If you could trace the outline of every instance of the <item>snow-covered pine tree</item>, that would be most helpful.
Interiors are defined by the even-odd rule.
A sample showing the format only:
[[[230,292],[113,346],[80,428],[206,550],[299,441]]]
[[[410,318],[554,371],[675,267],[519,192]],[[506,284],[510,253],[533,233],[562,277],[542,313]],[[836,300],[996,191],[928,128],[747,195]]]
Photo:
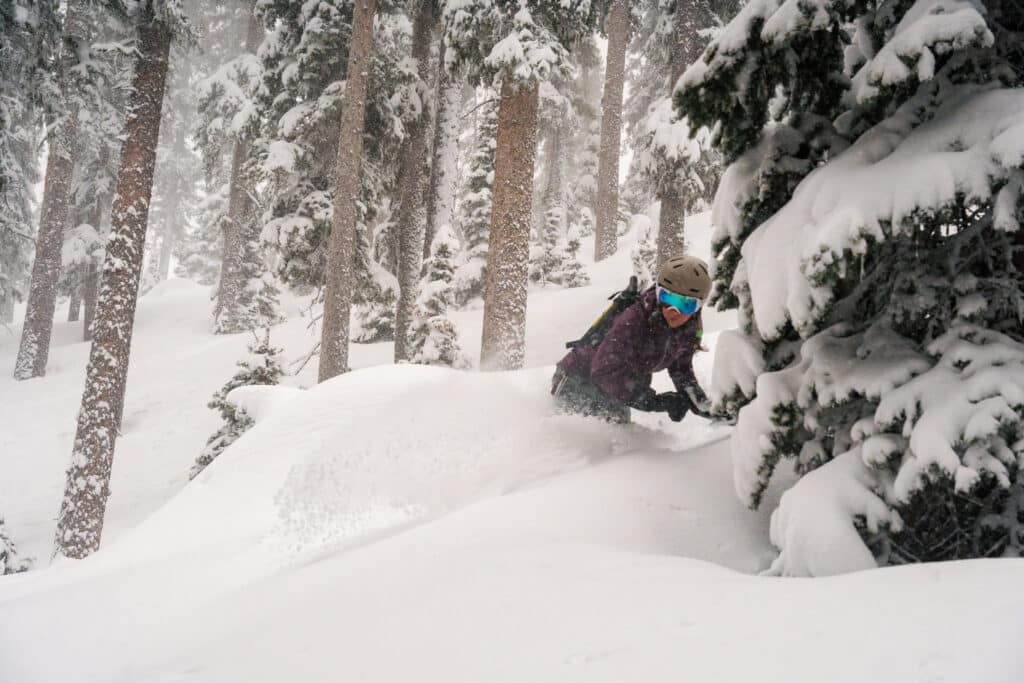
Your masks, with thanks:
[[[569,87],[569,96],[575,116],[575,123],[570,141],[566,162],[566,177],[573,179],[566,188],[566,220],[571,229],[577,230],[582,238],[586,238],[594,233],[597,190],[597,179],[599,170],[600,132],[601,65],[600,52],[592,36],[580,42],[573,55],[578,77],[572,80]]]
[[[345,104],[342,111],[336,166],[332,187],[333,199],[331,233],[328,241],[326,279],[318,381],[323,382],[348,370],[349,330],[354,287],[360,188],[369,68],[373,47],[373,30],[376,0],[356,0],[353,10],[352,35],[348,50],[345,89]]]
[[[179,244],[184,237],[189,218],[195,214],[200,180],[203,175],[203,160],[189,140],[197,118],[197,107],[193,79],[206,68],[205,64],[195,64],[195,53],[182,47],[172,49],[165,106],[162,117],[153,200],[150,212],[150,222],[154,236],[159,238],[159,249],[155,256],[154,274],[156,281],[164,281],[170,276],[171,255],[181,250]]]
[[[204,449],[189,472],[189,479],[193,479],[218,457],[220,453],[235,441],[254,424],[252,418],[241,408],[230,402],[227,397],[230,392],[238,387],[260,385],[276,385],[285,374],[280,356],[281,350],[270,345],[268,329],[256,342],[249,345],[247,357],[235,364],[240,368],[222,388],[215,393],[207,406],[219,412],[225,423],[208,439]]]
[[[33,564],[31,559],[24,558],[19,558],[16,546],[7,533],[4,518],[0,516],[0,576],[24,572],[29,570]]]
[[[171,186],[187,177],[192,181],[186,194],[178,200],[187,203],[175,218],[176,226],[173,254],[177,261],[176,276],[192,279],[203,285],[218,285],[212,296],[216,304],[224,253],[224,227],[228,218],[234,137],[228,129],[237,130],[251,113],[251,90],[265,84],[250,85],[251,63],[238,58],[244,51],[253,19],[263,16],[258,10],[252,12],[248,0],[235,0],[229,3],[207,3],[192,0],[190,16],[195,24],[202,51],[190,55],[187,86],[187,99],[175,98],[170,101],[171,109],[183,112],[192,122],[192,143],[187,154],[180,158],[184,163],[173,165],[167,178],[161,173],[158,179],[158,189]],[[197,158],[203,171],[185,169],[195,169]],[[172,79],[177,75],[172,63]],[[259,223],[251,226],[258,231]]]
[[[539,83],[567,68],[569,48],[592,30],[598,14],[598,6],[589,2],[552,2],[548,0],[523,0],[513,3],[484,0],[446,0],[444,12],[449,65],[454,69],[464,68],[472,81],[500,88],[493,199],[484,300],[484,316],[480,365],[482,369],[513,369],[521,367],[525,353],[525,329],[530,227]]]
[[[259,253],[250,243],[259,239],[261,232],[253,172],[250,163],[252,144],[259,122],[259,110],[255,103],[258,89],[264,77],[261,63],[255,54],[264,37],[263,23],[256,13],[256,0],[245,0],[234,7],[236,24],[246,27],[243,52],[219,67],[200,84],[201,101],[200,109],[204,124],[201,128],[200,146],[212,136],[219,137],[220,147],[231,147],[226,212],[221,223],[223,234],[221,268],[214,310],[214,333],[233,333],[249,329],[253,312],[246,303],[252,296],[245,291],[255,277],[261,279],[264,265]],[[245,262],[245,255],[257,257],[255,262]]]
[[[1019,554],[1024,548],[1021,522],[1024,440],[1024,272],[1020,263],[1024,143],[1024,77],[1020,36],[1024,18],[1015,4],[1001,0],[980,3],[933,0],[885,6],[824,2],[805,12],[795,5],[755,0],[745,7],[684,77],[675,104],[696,125],[716,126],[715,142],[730,162],[714,204],[715,298],[721,308],[739,308],[741,329],[719,341],[713,394],[720,410],[743,407],[733,441],[736,487],[747,504],[758,506],[781,459],[792,460],[806,495],[785,496],[773,520],[773,541],[782,551],[773,569],[782,573],[814,573],[824,563],[799,549],[820,547],[814,531],[853,538],[845,547],[834,543],[825,571],[840,571],[886,563]],[[823,525],[821,511],[801,504],[810,499],[833,505],[841,524]],[[875,558],[853,533],[854,525],[870,542]]]
[[[430,49],[435,26],[440,18],[438,0],[415,0],[408,8],[412,24],[411,57],[415,62],[416,81],[408,88],[411,105],[408,119],[404,124],[405,133],[399,153],[398,185],[399,197],[397,228],[397,251],[399,294],[395,319],[394,358],[396,362],[410,359],[409,334],[416,308],[417,292],[423,259],[425,232],[427,220],[427,195],[430,185],[430,158],[428,140],[430,129],[430,114],[433,106],[430,87]]]
[[[55,72],[46,79],[53,86],[47,98],[50,109],[47,116],[48,154],[45,181],[24,323],[14,374],[15,379],[23,380],[44,375],[47,363],[60,274],[61,251],[71,200],[72,178],[75,162],[73,157],[78,145],[79,113],[92,76],[90,66],[91,35],[85,0],[72,0],[67,3],[62,30],[39,36],[37,28],[32,32],[52,46],[59,46],[49,65]],[[57,11],[56,7],[44,7],[49,3],[37,2],[32,9],[51,19],[45,25],[53,27],[52,20]],[[20,4],[8,9],[12,14],[26,11]]]
[[[327,245],[334,216],[333,181],[336,157],[322,152],[326,149],[337,150],[340,130],[338,123],[343,108],[353,4],[350,0],[321,0],[300,5],[282,0],[258,4],[257,11],[270,29],[258,52],[264,76],[257,105],[261,111],[262,127],[254,145],[258,176],[268,208],[264,217],[263,240],[277,253],[276,271],[283,283],[306,291],[322,289],[326,279]],[[404,19],[388,14],[396,3],[380,0],[369,78],[363,156],[357,205],[358,227],[356,239],[353,294],[354,313],[364,331],[373,327],[389,338],[392,334],[396,300],[384,301],[397,293],[392,284],[393,276],[375,262],[372,229],[382,196],[394,186],[396,149],[401,136],[403,98],[394,96],[416,77],[408,59],[409,24]]]
[[[530,279],[537,284],[575,287],[589,282],[589,277],[579,260],[579,256],[583,235],[588,233],[587,220],[591,215],[588,209],[580,210],[577,217],[580,222],[570,224],[567,206],[571,191],[565,184],[565,167],[575,167],[576,150],[566,148],[588,113],[584,98],[574,96],[572,84],[560,78],[554,78],[549,82],[541,83],[541,128],[546,130],[543,162],[544,172],[541,176],[543,191],[536,203],[543,211],[541,224],[536,229],[537,237],[531,248]]]
[[[630,226],[635,235],[635,241],[631,253],[631,260],[633,268],[633,273],[638,279],[641,289],[653,284],[657,270],[657,236],[655,227],[650,217],[642,213],[636,213],[631,217]]]
[[[562,268],[565,260],[564,241],[563,237],[566,231],[564,208],[559,200],[545,212],[544,223],[540,229],[539,241],[531,247],[530,280],[542,286],[553,285],[559,287],[562,283]]]
[[[121,421],[131,339],[145,239],[170,44],[173,36],[187,34],[188,29],[177,3],[170,0],[150,0],[127,8],[127,17],[137,29],[135,72],[125,126],[116,198],[113,205],[112,227],[101,277],[91,351],[70,466],[56,534],[54,554],[80,559],[99,548],[107,499],[115,443]]]
[[[0,51],[3,67],[0,71],[0,326],[13,322],[14,304],[25,297],[36,228],[33,217],[34,189],[40,175],[37,154],[44,118],[54,103],[56,89],[49,70],[53,58],[52,49],[57,44],[60,26],[56,5],[48,2],[17,3],[0,3]]]
[[[706,131],[700,131],[696,140],[692,140],[689,124],[684,120],[675,120],[670,100],[672,88],[679,73],[699,55],[711,34],[737,11],[741,3],[736,0],[719,0],[681,5],[670,0],[645,0],[634,7],[636,29],[629,48],[627,63],[627,80],[631,95],[624,108],[626,136],[633,153],[620,204],[623,226],[628,226],[633,217],[645,213],[655,200],[667,202],[665,211],[659,213],[658,258],[683,247],[683,224],[685,214],[706,209],[714,195],[723,165],[721,157],[710,145]]]
[[[446,223],[438,229],[432,244],[431,255],[426,263],[410,337],[410,343],[413,353],[411,362],[462,368],[469,367],[470,363],[461,350],[458,339],[458,332],[447,312],[454,302],[453,282],[455,271],[455,263],[459,250],[459,243],[450,227]]]
[[[227,183],[218,178],[214,178],[209,181],[204,180],[198,189],[193,211],[181,217],[184,222],[182,238],[177,242],[175,251],[176,261],[175,273],[179,277],[191,279],[203,285],[212,285],[217,282],[221,268],[222,238],[220,226],[227,209]]]
[[[471,150],[468,156],[458,207],[457,224],[464,239],[462,263],[457,270],[455,284],[456,303],[462,307],[472,300],[483,296],[484,283],[486,276],[487,250],[491,219],[493,172],[497,127],[497,96],[491,89],[480,88],[474,101],[475,129]]]
[[[94,276],[102,260],[104,240],[99,230],[89,223],[84,223],[65,231],[62,249],[62,270],[59,282],[61,289],[72,299],[69,310],[69,322],[77,321],[78,317],[72,313],[81,303],[85,296],[86,281]]]
[[[542,173],[538,175],[536,197],[533,201],[536,225],[534,232],[535,238],[530,247],[530,281],[543,285],[561,285],[561,269],[565,256],[562,246],[566,228],[564,173],[566,150],[565,142],[577,122],[572,100],[563,93],[569,86],[561,79],[555,78],[550,81],[541,83],[539,89],[540,106],[538,127],[544,139],[541,161]]]
[[[582,248],[584,239],[587,235],[584,228],[578,224],[567,224],[562,250],[563,260],[560,266],[558,277],[562,286],[568,288],[582,287],[590,284],[590,277],[585,267],[580,261],[580,252]]]
[[[424,241],[424,258],[428,257],[434,236],[441,225],[453,226],[459,174],[458,175],[459,138],[462,108],[472,96],[472,89],[460,79],[449,72],[445,66],[445,49],[443,33],[438,44],[433,103],[434,107],[433,119],[434,125],[431,146],[431,162],[430,185],[427,196],[427,219]]]
[[[130,51],[121,48],[130,39],[120,21],[113,20],[105,10],[97,5],[89,5],[89,17],[95,36],[91,60],[93,96],[80,116],[88,116],[89,134],[79,135],[72,185],[71,205],[68,212],[69,223],[65,233],[61,290],[66,292],[79,287],[84,305],[83,340],[90,341],[90,326],[94,317],[99,274],[110,226],[109,218],[115,192],[122,133],[133,66]],[[68,262],[71,255],[76,255],[73,266]]]

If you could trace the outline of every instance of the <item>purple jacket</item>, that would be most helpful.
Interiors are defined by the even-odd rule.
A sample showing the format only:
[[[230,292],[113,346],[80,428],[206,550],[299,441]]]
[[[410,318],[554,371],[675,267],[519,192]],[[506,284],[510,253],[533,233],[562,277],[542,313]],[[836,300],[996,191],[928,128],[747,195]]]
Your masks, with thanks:
[[[678,329],[669,328],[656,303],[654,287],[643,293],[638,301],[620,313],[598,346],[579,346],[573,349],[558,363],[558,367],[569,374],[586,378],[606,395],[622,402],[628,401],[640,387],[650,387],[653,373],[666,369],[679,392],[696,381],[692,366],[692,357],[701,344],[702,325],[700,312]]]

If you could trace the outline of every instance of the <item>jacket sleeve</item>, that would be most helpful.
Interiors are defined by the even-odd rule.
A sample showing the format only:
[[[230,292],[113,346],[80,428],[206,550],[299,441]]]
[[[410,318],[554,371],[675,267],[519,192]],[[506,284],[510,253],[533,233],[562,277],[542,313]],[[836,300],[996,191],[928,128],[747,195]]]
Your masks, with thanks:
[[[628,401],[640,385],[643,378],[637,366],[644,323],[642,309],[639,305],[634,305],[618,316],[598,347],[592,360],[590,376],[592,383],[608,396],[622,402]],[[649,380],[644,386],[651,384]]]
[[[682,393],[687,386],[698,385],[692,363],[693,356],[700,344],[702,326],[698,326],[694,333],[687,338],[683,345],[681,352],[667,369],[672,381],[678,392]]]

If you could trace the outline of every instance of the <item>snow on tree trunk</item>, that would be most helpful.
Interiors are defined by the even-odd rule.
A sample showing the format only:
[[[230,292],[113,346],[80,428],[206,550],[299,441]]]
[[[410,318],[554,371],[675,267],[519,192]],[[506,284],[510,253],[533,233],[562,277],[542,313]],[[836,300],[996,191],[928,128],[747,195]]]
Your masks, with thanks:
[[[357,0],[354,8],[351,39],[347,67],[347,76],[334,184],[334,208],[328,250],[325,297],[318,381],[322,382],[347,371],[351,307],[355,282],[354,263],[362,157],[367,85],[372,48],[372,32],[376,1],[372,0]]]
[[[629,3],[624,0],[615,0],[610,8],[605,24],[608,40],[602,109],[595,240],[595,260],[599,261],[613,255],[617,248],[617,232],[619,165],[621,149],[622,109],[626,50],[629,42]]]
[[[424,238],[424,257],[429,256],[430,247],[440,226],[452,224],[458,178],[456,166],[457,160],[461,105],[472,91],[466,87],[462,81],[452,76],[445,67],[445,43],[442,35],[435,95],[434,130],[432,142],[432,159],[429,191],[427,197],[427,220]]]
[[[57,66],[61,98],[66,108],[54,132],[50,137],[44,191],[24,325],[14,372],[15,379],[21,380],[44,376],[48,358],[61,264],[61,251],[71,198],[74,159],[78,138],[78,108],[70,92],[73,85],[70,73],[81,57],[87,40],[87,30],[80,1],[71,0],[68,4],[63,36],[64,46],[60,53]]]
[[[15,379],[21,380],[44,376],[48,357],[57,292],[57,282],[60,273],[63,233],[69,207],[73,162],[63,149],[65,140],[53,139],[50,144],[39,230],[23,329],[14,372]]]
[[[427,112],[426,87],[420,92],[421,106],[418,118],[406,126],[406,136],[401,147],[398,183],[400,201],[397,227],[398,239],[398,265],[399,295],[396,310],[394,356],[395,362],[410,360],[409,331],[414,316],[424,249],[424,233],[427,216],[426,197],[430,181],[427,139],[429,131],[429,116]],[[436,22],[432,1],[421,0],[414,23],[412,39],[412,57],[417,63],[418,77],[421,85],[428,83],[430,47],[433,26]]]
[[[659,185],[658,197],[661,203],[657,244],[657,262],[662,263],[675,256],[681,255],[685,249],[684,229],[686,201],[682,191],[682,178],[678,177],[663,178]],[[680,2],[675,13],[675,41],[672,46],[670,63],[672,71],[669,85],[670,97],[677,82],[687,67],[699,54],[700,39],[697,32],[701,25],[696,14],[701,10],[694,5]],[[676,161],[675,170],[679,170],[680,162]]]
[[[549,138],[550,146],[547,167],[547,182],[543,198],[546,209],[550,209],[562,205],[563,189],[563,177],[562,170],[565,152],[563,142],[565,135],[565,127],[559,123],[553,126]]]
[[[87,269],[86,275],[82,287],[82,294],[84,306],[83,321],[83,341],[90,341],[92,337],[91,327],[95,316],[99,274],[99,268],[94,264],[90,264]]]
[[[503,79],[498,114],[498,128],[494,167],[493,201],[485,286],[483,324],[480,365],[481,370],[505,370],[522,368],[524,361],[530,226],[538,109],[538,86],[535,82],[514,87],[511,77]]]
[[[171,35],[167,25],[155,19],[150,4],[139,27],[136,64],[131,91],[112,217],[112,227],[100,281],[93,341],[65,491],[58,521],[54,554],[81,559],[98,549],[101,538],[115,444],[120,423],[151,195]]]
[[[248,198],[242,179],[244,163],[249,153],[249,147],[247,141],[237,141],[234,146],[232,156],[228,196],[228,211],[221,223],[223,235],[223,251],[217,297],[214,314],[215,318],[232,315],[239,299],[242,243],[242,226],[246,218],[245,214],[248,207]]]
[[[242,280],[243,226],[247,221],[253,209],[250,197],[250,183],[244,172],[244,167],[250,153],[251,142],[243,137],[235,142],[232,155],[229,184],[227,215],[222,222],[223,238],[223,251],[219,284],[214,313],[218,323],[215,327],[216,332],[237,332],[231,324],[220,324],[221,317],[230,320],[236,317],[244,284]],[[254,55],[262,40],[262,26],[255,12],[256,0],[250,0],[249,24],[246,42],[246,52]]]

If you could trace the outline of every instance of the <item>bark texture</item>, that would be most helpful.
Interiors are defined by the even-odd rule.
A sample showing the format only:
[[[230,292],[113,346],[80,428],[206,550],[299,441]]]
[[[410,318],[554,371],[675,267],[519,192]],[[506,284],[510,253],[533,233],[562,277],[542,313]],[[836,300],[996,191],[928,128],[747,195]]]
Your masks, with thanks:
[[[87,269],[86,275],[83,284],[83,301],[84,305],[83,320],[83,341],[89,341],[92,339],[92,324],[95,318],[96,304],[98,289],[99,273],[99,269],[96,265],[90,264]]]
[[[244,137],[234,143],[229,183],[228,212],[222,224],[223,244],[220,279],[214,313],[215,318],[234,319],[240,303],[242,282],[243,227],[251,217],[253,209],[251,198],[251,183],[245,173],[245,164],[249,157],[251,149],[251,141]],[[249,0],[249,24],[246,42],[246,52],[254,55],[261,41],[263,28],[255,13],[256,0]],[[238,332],[230,325],[217,324],[215,331],[225,333]]]
[[[595,260],[600,261],[614,254],[617,249],[617,235],[619,164],[621,147],[622,107],[626,51],[629,39],[629,9],[627,0],[614,0],[609,10],[605,25],[608,41],[602,108],[595,234]]]
[[[395,362],[411,360],[412,352],[409,335],[415,309],[424,250],[425,227],[427,216],[426,197],[429,187],[429,161],[427,140],[429,131],[428,99],[424,97],[424,106],[417,120],[407,126],[405,138],[401,147],[398,181],[400,200],[397,228],[398,236],[398,268],[399,294],[396,313],[394,355]],[[420,0],[413,28],[412,41],[412,57],[416,60],[419,79],[423,84],[429,81],[429,61],[432,30],[436,20],[433,0]]]
[[[480,368],[484,370],[509,370],[523,368],[525,353],[525,336],[530,229],[537,126],[538,90],[537,84],[521,85],[516,89],[507,77],[502,84],[498,115],[497,145],[495,155],[492,212],[484,296],[484,308]]]
[[[547,181],[544,192],[543,201],[545,212],[553,207],[562,205],[563,183],[563,148],[564,126],[559,123],[552,127],[548,139],[548,149],[546,159],[546,173]]]
[[[685,221],[686,203],[681,189],[682,181],[679,176],[680,170],[677,164],[676,172],[660,182],[657,196],[661,203],[657,244],[657,263],[662,263],[675,256],[683,254],[685,250]],[[678,3],[674,21],[676,42],[672,45],[671,62],[672,68],[668,95],[671,97],[675,84],[692,61],[699,57],[701,49],[701,41],[698,32],[702,24],[702,10],[697,3]]]
[[[112,216],[112,227],[100,281],[93,341],[63,502],[59,515],[54,554],[75,558],[85,557],[98,549],[101,538],[115,444],[120,424],[153,180],[170,41],[170,34],[165,24],[156,20],[150,3],[139,29],[138,56],[134,72]]]
[[[87,31],[81,12],[81,0],[71,0],[68,5],[58,66],[59,84],[66,109],[63,117],[50,139],[40,220],[23,329],[14,372],[14,378],[20,380],[44,376],[48,359],[57,294],[57,283],[61,268],[61,253],[71,200],[72,180],[78,135],[78,108],[72,95],[71,69],[77,62],[88,39]]]
[[[23,329],[14,374],[15,379],[21,380],[44,376],[48,358],[57,293],[57,283],[61,268],[61,250],[70,201],[71,182],[74,164],[63,141],[53,139],[50,144],[38,234]]]
[[[80,316],[82,300],[81,295],[81,285],[77,285],[72,288],[69,297],[69,304],[67,318],[67,322],[77,322]]]
[[[347,78],[334,182],[334,207],[331,233],[328,247],[325,297],[318,381],[323,382],[348,370],[350,320],[354,283],[354,261],[362,158],[367,86],[372,48],[372,33],[376,0],[357,0],[354,6],[352,35],[347,64]]]

